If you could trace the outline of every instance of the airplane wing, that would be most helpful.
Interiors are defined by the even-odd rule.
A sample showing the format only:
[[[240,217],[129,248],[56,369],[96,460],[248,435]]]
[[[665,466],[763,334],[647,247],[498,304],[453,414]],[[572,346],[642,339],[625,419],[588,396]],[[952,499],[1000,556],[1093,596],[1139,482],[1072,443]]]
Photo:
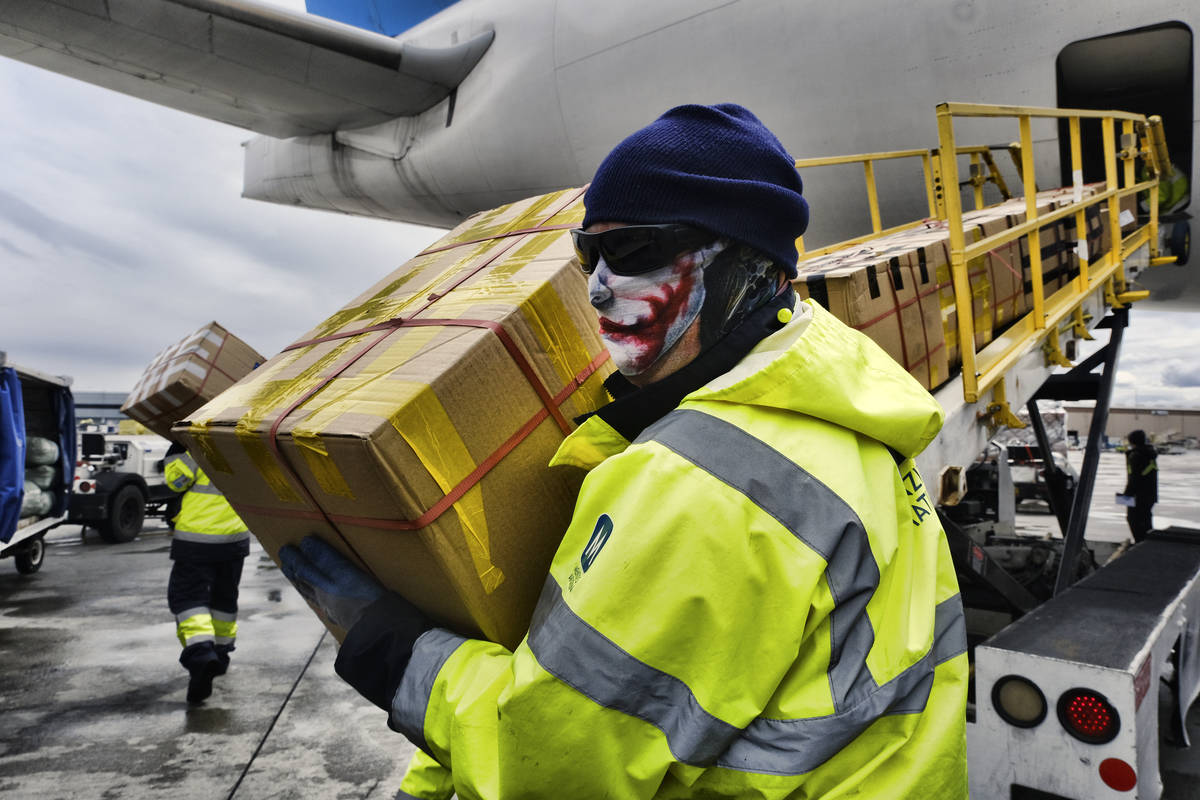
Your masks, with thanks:
[[[328,20],[247,0],[0,0],[0,56],[5,56],[156,103],[279,138],[307,135],[360,127],[423,112],[448,96],[483,56],[495,35],[490,30],[444,49],[418,48],[382,35]]]

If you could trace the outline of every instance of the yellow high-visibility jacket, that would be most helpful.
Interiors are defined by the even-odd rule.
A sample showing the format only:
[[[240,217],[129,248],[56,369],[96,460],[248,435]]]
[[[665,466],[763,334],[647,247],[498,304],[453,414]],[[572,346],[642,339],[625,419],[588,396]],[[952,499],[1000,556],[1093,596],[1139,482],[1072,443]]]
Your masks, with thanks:
[[[968,665],[964,622],[955,574],[931,495],[911,461],[938,432],[944,415],[932,397],[876,345],[816,305],[804,303],[787,325],[758,344],[733,370],[695,392],[630,444],[598,417],[591,417],[563,443],[554,462],[589,468],[570,527],[557,551],[528,635],[516,651],[435,628],[419,638],[390,712],[389,722],[450,769],[459,798],[935,798],[966,798],[965,708]]]
[[[244,556],[248,551],[249,531],[222,493],[213,483],[188,453],[171,454],[165,459],[164,470],[165,481],[171,490],[184,493],[180,510],[174,520],[172,555],[176,555],[177,545],[183,545],[190,552],[208,553],[208,550],[198,551],[190,545],[217,546]]]

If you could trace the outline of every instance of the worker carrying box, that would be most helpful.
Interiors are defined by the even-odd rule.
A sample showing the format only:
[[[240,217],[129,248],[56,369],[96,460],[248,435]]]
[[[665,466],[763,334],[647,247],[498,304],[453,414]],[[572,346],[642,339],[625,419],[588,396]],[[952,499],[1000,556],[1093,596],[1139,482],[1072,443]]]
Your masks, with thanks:
[[[591,315],[584,281],[565,231],[582,219],[581,190],[570,190],[516,203],[472,218],[372,287],[175,429],[271,555],[313,531],[368,567],[378,580],[418,602],[424,612],[454,628],[515,647],[526,631],[552,555],[568,522],[582,473],[545,467],[578,415],[595,410],[605,399],[602,380],[612,369]]]
[[[469,224],[286,351],[179,427],[257,533],[272,527],[284,573],[325,618],[346,632],[335,668],[425,753],[399,790],[423,797],[741,797],[756,795],[965,798],[966,639],[962,610],[948,547],[913,459],[939,431],[943,412],[920,384],[870,339],[794,293],[796,239],[809,218],[793,159],[750,112],[739,106],[679,106],[624,141],[605,159],[585,197],[586,216],[565,213],[579,193],[542,197],[538,213]],[[475,625],[489,620],[479,605],[523,577],[505,557],[502,537],[519,536],[507,513],[540,528],[523,539],[555,542],[528,630],[516,645],[488,640],[431,611],[435,585],[417,583],[422,568],[435,573]],[[595,319],[617,371],[604,382],[613,397],[564,439],[554,408],[602,400],[596,373]],[[554,470],[499,470],[540,431],[557,447]],[[542,507],[552,509],[577,467],[588,471],[567,521],[553,528]],[[561,237],[543,231],[568,225],[588,286],[567,283]],[[414,580],[406,598],[386,586],[403,578]],[[548,272],[537,287],[527,284],[542,257]]]

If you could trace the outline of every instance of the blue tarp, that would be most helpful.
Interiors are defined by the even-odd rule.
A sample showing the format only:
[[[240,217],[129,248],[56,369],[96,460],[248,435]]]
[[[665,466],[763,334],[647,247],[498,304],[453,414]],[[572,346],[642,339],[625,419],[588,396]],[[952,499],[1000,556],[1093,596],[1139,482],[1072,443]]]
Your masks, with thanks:
[[[307,0],[306,8],[309,13],[368,30],[394,37],[452,5],[456,0]]]
[[[59,464],[61,480],[50,514],[57,516],[66,512],[73,486],[76,455],[76,422],[73,395],[67,386],[57,388],[53,395],[53,409],[60,433],[58,440],[61,455]]]
[[[0,541],[9,542],[15,531],[23,499],[25,450],[24,436],[25,424],[20,380],[13,367],[0,368]]]

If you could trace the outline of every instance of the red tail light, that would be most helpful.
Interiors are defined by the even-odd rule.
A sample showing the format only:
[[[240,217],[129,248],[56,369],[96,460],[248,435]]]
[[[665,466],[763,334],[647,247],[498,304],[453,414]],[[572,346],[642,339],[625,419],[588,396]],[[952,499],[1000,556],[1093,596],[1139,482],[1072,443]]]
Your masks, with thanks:
[[[92,489],[92,484],[88,481],[81,481],[78,486],[78,491],[82,493],[89,493]]]
[[[1060,697],[1057,708],[1059,720],[1068,733],[1083,742],[1093,744],[1102,744],[1113,740],[1118,734],[1120,727],[1120,718],[1116,709],[1099,693],[1089,689],[1076,688],[1067,691]]]
[[[1136,786],[1137,780],[1136,772],[1131,765],[1121,759],[1109,758],[1101,762],[1099,769],[1099,773],[1104,783],[1114,790],[1123,792],[1132,790]]]

